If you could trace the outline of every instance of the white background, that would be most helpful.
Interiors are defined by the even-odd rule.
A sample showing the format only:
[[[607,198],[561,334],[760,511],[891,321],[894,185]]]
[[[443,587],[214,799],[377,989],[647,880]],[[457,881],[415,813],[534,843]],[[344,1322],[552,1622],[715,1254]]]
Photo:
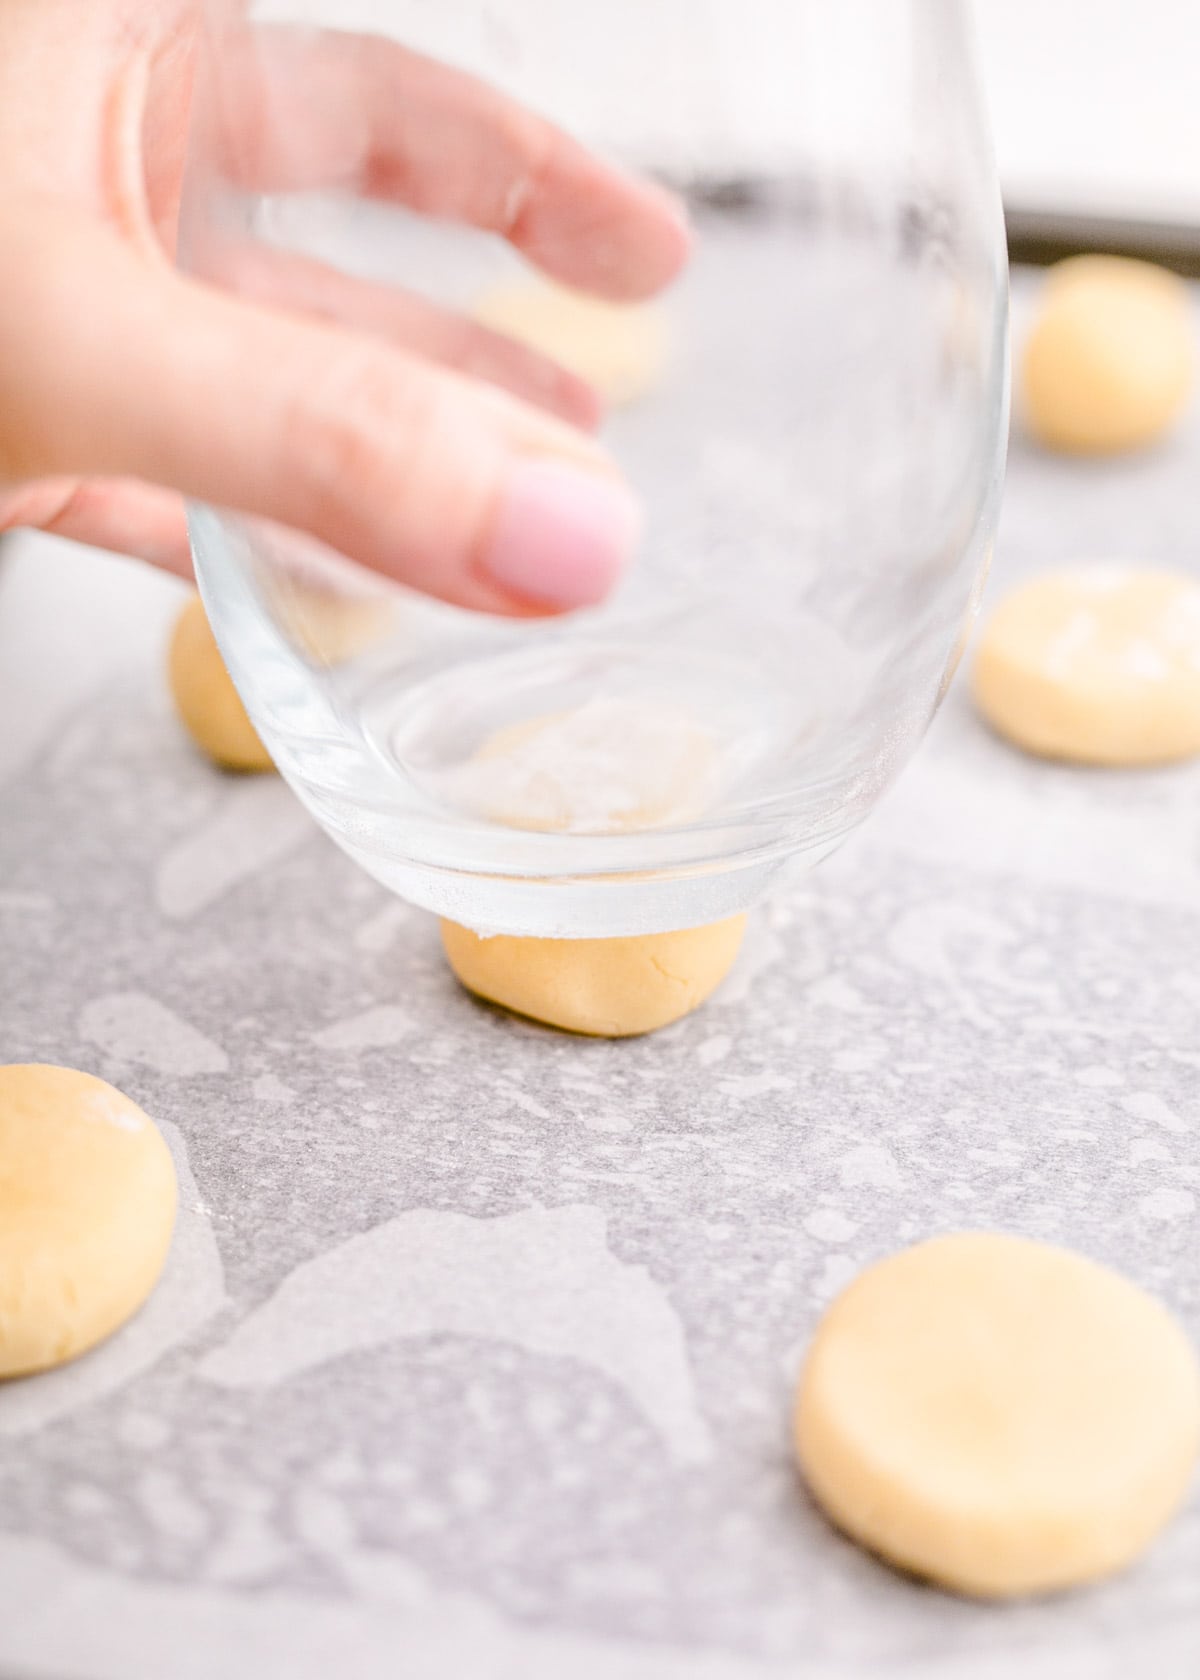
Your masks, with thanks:
[[[1200,223],[1200,0],[974,0],[999,162],[1007,203],[1018,208],[1081,211]]]

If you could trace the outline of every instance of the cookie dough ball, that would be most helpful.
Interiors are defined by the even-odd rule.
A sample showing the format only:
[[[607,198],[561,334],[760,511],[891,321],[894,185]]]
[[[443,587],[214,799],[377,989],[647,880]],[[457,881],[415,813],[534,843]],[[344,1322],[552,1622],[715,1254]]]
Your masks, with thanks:
[[[177,1194],[173,1161],[163,1137],[147,1115],[112,1086],[89,1074],[47,1064],[0,1066],[0,1378],[26,1374],[65,1362],[105,1339],[135,1313],[151,1293],[165,1263],[174,1224]]]
[[[973,675],[974,695],[984,716],[997,731],[1031,753],[1083,764],[1133,766],[1167,763],[1200,753],[1200,584],[1184,576],[1115,566],[1096,566],[1047,575],[1015,592],[996,609],[981,638]]]
[[[442,941],[453,972],[467,989],[518,1014],[576,1033],[611,1038],[640,1035],[659,1029],[693,1011],[709,997],[732,967],[743,939],[746,917],[738,916],[706,927],[632,937],[597,939],[549,939],[502,936],[484,937],[447,920],[441,923]]]
[[[1195,356],[1194,331],[1187,288],[1176,276],[1151,264],[1115,257],[1091,256],[1070,259],[1050,269],[1039,314],[1025,346],[1022,367],[1023,410],[1033,435],[1051,448],[1079,454],[1105,454],[1142,447],[1164,432],[1185,406],[1192,383]]]
[[[500,288],[481,299],[473,314],[480,323],[535,350],[590,384],[611,405],[629,404],[644,395],[661,381],[667,358],[667,332],[661,312],[652,306],[616,304],[543,281],[521,280]]]
[[[254,729],[223,662],[199,595],[195,595],[186,605],[176,623],[169,648],[168,673],[172,695],[180,718],[197,745],[218,765],[229,770],[252,772],[271,770],[273,762]]]
[[[937,1238],[893,1256],[865,1272],[835,1301],[819,1327],[801,1377],[795,1425],[800,1464],[815,1498],[840,1529],[896,1565],[966,1594],[997,1598],[1064,1588],[1121,1570],[1146,1547],[1183,1499],[1200,1443],[1200,1369],[1185,1335],[1158,1303],[1119,1276],[1070,1252],[1006,1236],[976,1233]]]

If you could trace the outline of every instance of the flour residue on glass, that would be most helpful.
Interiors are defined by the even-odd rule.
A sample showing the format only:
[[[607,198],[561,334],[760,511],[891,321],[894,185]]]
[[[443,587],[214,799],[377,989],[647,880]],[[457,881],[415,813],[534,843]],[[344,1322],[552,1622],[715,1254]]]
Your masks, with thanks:
[[[625,699],[593,699],[571,710],[515,721],[485,738],[469,759],[430,776],[436,792],[453,806],[505,826],[538,831],[589,834],[629,832],[695,820],[731,777],[733,738],[676,704],[647,705],[644,697],[637,702]]]

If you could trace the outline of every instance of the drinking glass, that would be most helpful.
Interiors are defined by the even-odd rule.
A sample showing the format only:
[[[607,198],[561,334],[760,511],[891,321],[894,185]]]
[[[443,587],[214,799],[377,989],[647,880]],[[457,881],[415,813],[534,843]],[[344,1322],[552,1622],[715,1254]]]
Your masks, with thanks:
[[[203,113],[245,93],[245,63],[278,27],[362,31],[469,70],[687,200],[695,247],[681,278],[648,312],[618,316],[614,329],[641,393],[611,409],[601,433],[646,509],[645,538],[625,579],[603,606],[547,619],[492,618],[418,596],[291,531],[209,507],[190,510],[197,576],[223,653],[254,722],[284,776],[330,836],[378,880],[418,904],[482,930],[545,936],[607,936],[702,924],[747,908],[785,862],[816,863],[864,818],[918,744],[953,674],[981,589],[997,512],[1007,426],[1007,276],[1001,210],[965,6],[951,0],[368,0],[210,0],[182,219],[181,260],[203,279],[239,285],[230,251],[300,256],[466,313],[542,282],[499,237],[415,213],[390,186],[254,191]],[[303,97],[286,101],[296,152],[304,158]]]

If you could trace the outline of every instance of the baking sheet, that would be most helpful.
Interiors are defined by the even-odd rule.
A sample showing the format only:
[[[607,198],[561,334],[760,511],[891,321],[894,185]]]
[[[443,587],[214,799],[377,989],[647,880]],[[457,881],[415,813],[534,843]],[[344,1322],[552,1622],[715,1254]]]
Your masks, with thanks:
[[[975,721],[960,678],[920,755],[867,827],[817,874],[790,881],[758,917],[740,968],[705,1011],[650,1040],[611,1045],[564,1039],[473,1004],[448,978],[430,921],[383,894],[316,833],[276,780],[229,781],[194,757],[169,714],[160,663],[174,585],[29,539],[0,588],[0,703],[12,733],[0,777],[0,1059],[61,1060],[114,1079],[166,1127],[182,1171],[181,1221],[166,1280],[148,1310],[109,1345],[57,1375],[0,1388],[0,1672],[47,1680],[311,1680],[430,1676],[432,1680],[768,1680],[900,1676],[1104,1680],[1146,1670],[1182,1680],[1200,1667],[1200,1504],[1195,1497],[1140,1567],[1110,1585],[1037,1604],[979,1608],[901,1579],[836,1537],[808,1502],[792,1470],[787,1419],[797,1361],[821,1310],[857,1269],[899,1245],[942,1230],[988,1225],[1072,1246],[1118,1268],[1167,1301],[1200,1340],[1200,977],[1200,766],[1132,775],[1075,773],[1014,756]],[[1099,466],[1050,460],[1015,442],[992,593],[1049,562],[1113,555],[1200,572],[1199,415],[1158,453]]]

